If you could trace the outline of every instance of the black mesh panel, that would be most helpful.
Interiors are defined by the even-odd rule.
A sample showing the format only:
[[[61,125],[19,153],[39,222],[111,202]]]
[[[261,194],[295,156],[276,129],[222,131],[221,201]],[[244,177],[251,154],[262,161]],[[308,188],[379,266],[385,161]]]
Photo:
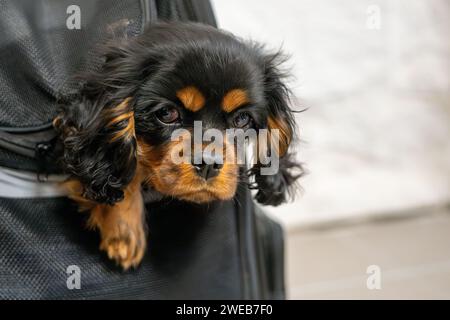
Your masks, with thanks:
[[[137,35],[142,30],[142,14],[140,1],[134,0],[75,1],[70,0],[12,0],[0,2],[0,127],[36,127],[51,121],[54,116],[57,99],[65,96],[76,84],[67,81],[75,74],[97,64],[94,58],[89,56],[94,46],[115,33],[124,31],[130,36]],[[81,29],[69,30],[66,25],[66,20],[71,15],[66,12],[69,5],[78,5],[80,9]]]
[[[75,207],[66,199],[61,198],[45,199],[10,199],[0,198],[0,299],[73,299],[77,298],[118,299],[242,299],[236,224],[236,213],[232,202],[225,202],[209,208],[202,208],[175,202],[158,204],[148,208],[149,241],[147,253],[140,267],[136,270],[122,272],[98,250],[99,238],[98,233],[85,230],[85,215],[77,212]],[[81,289],[68,290],[66,283],[68,277],[66,270],[69,265],[77,265],[81,270]]]

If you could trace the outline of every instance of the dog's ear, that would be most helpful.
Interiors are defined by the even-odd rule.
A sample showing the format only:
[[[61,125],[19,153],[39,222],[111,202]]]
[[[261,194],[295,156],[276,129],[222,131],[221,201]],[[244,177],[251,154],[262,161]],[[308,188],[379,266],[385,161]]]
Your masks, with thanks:
[[[269,134],[268,145],[268,150],[272,147],[279,159],[279,168],[277,172],[273,174],[264,175],[260,168],[265,166],[258,162],[249,172],[255,177],[255,183],[253,187],[258,190],[255,197],[258,202],[268,205],[278,205],[284,202],[295,194],[295,181],[304,173],[301,164],[296,161],[294,156],[290,149],[290,146],[295,137],[296,131],[294,114],[289,105],[291,94],[285,82],[288,75],[279,68],[285,59],[281,53],[264,55],[264,92],[268,114],[266,121],[266,126]],[[273,134],[276,129],[277,134]]]
[[[61,139],[64,146],[63,165],[66,171],[82,183],[83,189],[82,197],[101,203],[113,204],[123,199],[123,190],[134,177],[137,163],[136,154],[136,139],[134,129],[134,116],[132,108],[132,98],[126,98],[122,101],[109,105],[104,105],[99,112],[95,112],[95,103],[85,99],[75,102],[55,119],[54,124],[60,134]]]
[[[127,47],[116,46],[105,54],[105,63],[100,70],[84,75],[81,80],[82,84],[80,91],[63,107],[61,113],[54,119],[54,127],[59,133],[64,149],[62,162],[64,169],[83,185],[83,197],[100,203],[114,204],[124,198],[124,189],[134,177],[137,165],[137,145],[134,122],[134,99],[142,72],[130,51]]]

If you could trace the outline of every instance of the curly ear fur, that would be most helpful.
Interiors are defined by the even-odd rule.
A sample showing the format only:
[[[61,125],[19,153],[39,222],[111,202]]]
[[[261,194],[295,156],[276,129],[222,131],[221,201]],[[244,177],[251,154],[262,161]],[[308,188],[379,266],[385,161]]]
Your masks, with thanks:
[[[60,136],[64,145],[63,163],[67,172],[80,181],[84,188],[83,197],[101,203],[113,204],[123,199],[123,190],[133,178],[137,166],[136,151],[136,141],[134,131],[134,121],[130,98],[127,98],[117,105],[104,106],[101,112],[94,112],[90,101],[79,101],[64,112],[55,120],[55,126],[60,132]]]
[[[143,75],[142,65],[136,57],[143,56],[131,51],[134,47],[127,44],[120,45],[116,44],[106,48],[105,61],[100,70],[81,76],[82,85],[80,90],[71,100],[70,104],[63,106],[61,111],[54,121],[54,127],[59,133],[61,141],[64,146],[64,152],[62,161],[64,169],[82,184],[84,198],[100,203],[113,204],[123,199],[124,195],[123,189],[127,186],[134,176],[137,164],[136,151],[136,141],[134,124],[133,97],[137,88],[137,84],[129,79],[140,79]]]
[[[267,127],[269,131],[277,129],[279,134],[279,144],[275,144],[274,146],[280,158],[278,172],[274,175],[260,175],[261,164],[257,164],[250,170],[250,174],[255,176],[255,186],[252,187],[258,190],[255,199],[259,202],[266,205],[279,205],[294,196],[295,184],[296,180],[303,175],[304,171],[300,163],[296,162],[294,155],[290,152],[289,147],[292,141],[295,140],[295,120],[293,112],[289,106],[291,93],[284,81],[287,76],[280,68],[280,64],[284,62],[285,58],[279,53],[266,55],[264,58],[264,71],[265,83],[264,92],[269,113],[267,120]]]

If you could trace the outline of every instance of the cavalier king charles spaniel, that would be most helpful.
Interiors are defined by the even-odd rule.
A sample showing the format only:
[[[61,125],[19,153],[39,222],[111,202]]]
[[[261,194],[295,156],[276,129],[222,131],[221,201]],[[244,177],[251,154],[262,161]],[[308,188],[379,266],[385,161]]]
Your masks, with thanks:
[[[104,60],[102,66],[81,76],[79,90],[53,121],[63,149],[62,163],[65,170],[71,177],[66,183],[71,198],[77,202],[80,208],[90,212],[88,226],[99,230],[101,237],[100,249],[104,251],[124,269],[137,266],[143,258],[147,242],[145,229],[143,190],[147,189],[162,196],[197,203],[228,200],[234,197],[238,183],[246,183],[256,191],[256,200],[262,204],[277,205],[286,200],[296,180],[302,173],[301,166],[295,161],[289,148],[295,133],[294,117],[289,105],[290,93],[285,83],[285,74],[279,67],[284,58],[278,53],[267,53],[262,45],[243,41],[228,33],[209,26],[187,23],[160,23],[150,26],[138,37],[114,41],[102,47]],[[275,149],[279,160],[279,169],[275,174],[263,175],[259,170],[266,165],[257,161],[249,169],[231,160],[194,163],[175,163],[171,155],[180,143],[171,139],[173,132],[181,127],[192,133],[195,121],[201,121],[203,129],[213,128],[222,132],[233,128],[278,131],[278,144]]]

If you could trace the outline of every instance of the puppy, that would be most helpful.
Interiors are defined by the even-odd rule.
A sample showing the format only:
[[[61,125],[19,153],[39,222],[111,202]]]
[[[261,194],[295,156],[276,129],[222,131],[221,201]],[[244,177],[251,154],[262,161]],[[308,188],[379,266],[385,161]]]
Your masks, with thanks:
[[[66,184],[71,198],[78,202],[81,209],[90,211],[89,226],[98,229],[101,235],[100,249],[104,251],[124,269],[137,266],[143,258],[147,241],[144,224],[143,187],[163,196],[198,203],[233,199],[238,183],[245,181],[243,174],[253,181],[249,187],[256,189],[256,200],[264,204],[277,205],[285,201],[295,181],[301,174],[301,166],[293,161],[289,147],[294,137],[294,116],[288,105],[290,95],[279,67],[282,55],[265,53],[263,46],[242,41],[230,34],[205,25],[176,23],[151,25],[141,36],[107,44],[104,49],[104,62],[101,68],[81,76],[79,93],[65,106],[53,122],[63,148],[62,165],[71,178]],[[279,159],[279,169],[275,174],[263,175],[260,169],[267,165],[256,161],[250,170],[243,170],[243,165],[235,162],[236,148],[232,147],[218,155],[222,158],[231,154],[226,161],[174,162],[173,155],[182,142],[171,139],[175,130],[182,129],[191,133],[196,121],[201,121],[202,129],[213,128],[223,133],[230,128],[278,131],[278,142],[275,150]],[[200,142],[200,149],[206,147]]]

